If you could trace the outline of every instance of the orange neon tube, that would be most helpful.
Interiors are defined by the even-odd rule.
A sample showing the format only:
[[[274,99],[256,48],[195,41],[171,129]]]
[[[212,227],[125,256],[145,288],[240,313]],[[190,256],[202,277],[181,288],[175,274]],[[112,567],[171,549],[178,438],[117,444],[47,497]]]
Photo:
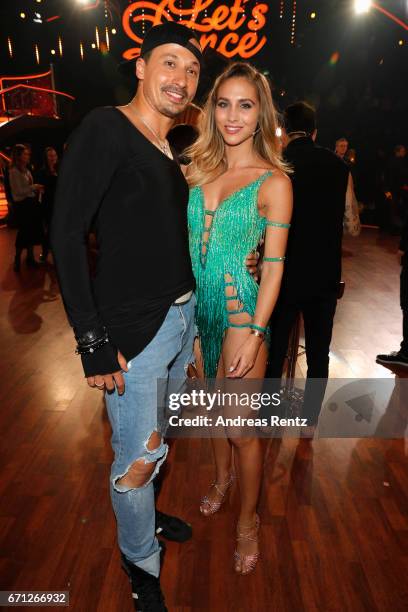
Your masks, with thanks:
[[[72,100],[75,100],[75,97],[74,97],[69,94],[57,90],[39,87],[31,86],[23,84],[19,84],[21,85],[15,85],[9,88],[4,89],[0,90],[0,95],[3,95],[8,92],[19,88],[30,89],[30,90],[41,91],[48,93],[50,93],[64,96]]]
[[[33,75],[19,76],[4,76],[0,77],[0,85],[2,89],[2,84],[3,80],[28,80],[32,79],[41,78],[48,76],[52,73],[50,69],[48,72],[40,74]]]
[[[98,7],[100,3],[100,0],[95,0],[93,4],[87,6],[81,7],[81,9],[79,10],[83,11],[92,10]]]
[[[6,160],[6,161],[11,162],[11,157],[10,159],[7,155],[0,151],[0,157],[1,157]]]
[[[408,30],[408,24],[400,19],[392,13],[391,13],[376,3],[372,3],[373,8],[381,12],[406,30]]]
[[[38,78],[42,78],[51,75],[51,70],[47,71],[49,72],[34,75],[18,76],[6,76],[0,77],[0,90],[4,89],[3,88],[3,81],[6,80],[29,80]],[[4,98],[2,98],[2,102],[3,110],[6,110],[5,104],[4,102]]]

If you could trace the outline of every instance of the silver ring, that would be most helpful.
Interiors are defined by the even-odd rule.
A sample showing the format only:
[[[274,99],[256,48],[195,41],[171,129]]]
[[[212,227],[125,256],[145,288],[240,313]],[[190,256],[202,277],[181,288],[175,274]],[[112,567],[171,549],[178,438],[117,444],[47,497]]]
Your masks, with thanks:
[[[103,383],[100,385],[99,386],[96,382],[95,385],[96,387],[100,388],[104,387],[105,383]]]

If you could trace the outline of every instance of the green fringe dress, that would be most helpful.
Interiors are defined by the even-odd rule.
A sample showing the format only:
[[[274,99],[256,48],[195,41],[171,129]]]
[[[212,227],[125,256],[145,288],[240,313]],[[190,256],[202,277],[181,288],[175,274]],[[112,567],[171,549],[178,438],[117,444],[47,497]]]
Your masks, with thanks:
[[[233,193],[222,201],[215,211],[206,210],[202,188],[198,186],[191,188],[188,209],[188,221],[190,252],[193,270],[196,281],[196,296],[197,300],[196,319],[206,377],[215,379],[225,330],[230,327],[249,327],[251,323],[243,324],[233,324],[230,319],[231,315],[246,312],[253,318],[255,311],[259,286],[247,270],[245,261],[249,253],[257,248],[269,222],[258,214],[258,192],[263,182],[272,175],[272,171],[267,171],[256,180]],[[239,311],[227,311],[227,299],[225,289],[229,285],[235,288],[237,297],[231,298],[243,305]],[[210,232],[205,232],[207,215],[212,218]],[[231,278],[231,282],[226,282],[225,275]]]

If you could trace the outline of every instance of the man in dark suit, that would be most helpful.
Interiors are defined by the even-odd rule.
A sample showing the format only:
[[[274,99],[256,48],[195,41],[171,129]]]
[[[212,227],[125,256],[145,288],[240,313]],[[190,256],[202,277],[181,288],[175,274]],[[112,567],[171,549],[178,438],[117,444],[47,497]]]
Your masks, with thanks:
[[[349,169],[345,163],[330,150],[315,145],[316,131],[315,109],[303,102],[298,102],[288,107],[284,114],[286,135],[289,142],[284,155],[293,168],[292,176],[294,203],[292,222],[287,249],[285,267],[280,296],[271,320],[271,334],[270,357],[267,376],[280,380],[291,329],[299,312],[304,316],[306,352],[308,370],[302,415],[308,418],[308,434],[312,435],[317,422],[326,387],[329,367],[329,350],[341,276],[341,248],[344,222],[351,235],[358,235],[360,226]]]
[[[376,356],[376,361],[386,366],[396,366],[408,368],[408,215],[405,220],[398,252],[398,255],[401,259],[400,292],[400,304],[403,316],[403,336],[399,351],[394,351],[388,354],[380,354]]]

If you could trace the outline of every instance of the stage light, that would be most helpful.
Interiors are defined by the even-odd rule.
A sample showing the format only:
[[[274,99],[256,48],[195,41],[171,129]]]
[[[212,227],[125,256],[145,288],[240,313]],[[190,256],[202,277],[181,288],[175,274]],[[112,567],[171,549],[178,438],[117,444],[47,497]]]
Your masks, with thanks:
[[[90,10],[94,9],[98,7],[100,3],[100,0],[76,0],[77,4],[81,5],[84,8],[81,10]]]
[[[404,42],[401,38],[398,42],[398,43],[399,46],[403,46],[404,44]]]
[[[310,18],[312,19],[315,19],[316,18],[316,14],[317,13],[313,12],[310,14]]]
[[[56,54],[56,51],[53,49],[51,49],[51,54],[54,55]]]
[[[24,19],[26,18],[26,14],[23,12],[21,12],[20,15],[21,18]]]
[[[276,127],[276,133],[275,131],[276,137],[280,138],[282,135],[282,128],[278,127],[277,129]]]
[[[297,0],[293,0],[292,18],[291,33],[291,37],[290,41],[291,45],[295,45],[296,20],[297,4]]]
[[[354,9],[357,15],[358,14],[362,14],[368,12],[370,9],[372,4],[371,0],[355,0],[354,5]]]
[[[94,43],[92,43],[91,46],[92,49],[96,49],[96,44]]]
[[[114,27],[111,31],[111,32],[114,36],[117,32],[117,31]]]

